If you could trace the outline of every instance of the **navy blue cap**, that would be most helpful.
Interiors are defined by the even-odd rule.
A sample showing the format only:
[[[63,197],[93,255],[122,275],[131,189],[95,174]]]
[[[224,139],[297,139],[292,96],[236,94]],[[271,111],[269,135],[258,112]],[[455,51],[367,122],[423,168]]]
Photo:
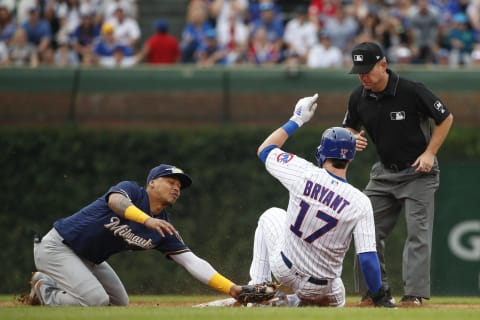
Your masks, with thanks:
[[[189,187],[192,183],[192,179],[188,175],[183,172],[183,170],[174,166],[166,164],[161,164],[153,168],[150,171],[147,178],[147,185],[151,181],[160,177],[165,177],[170,176],[175,177],[179,179],[181,184],[181,189]]]
[[[159,19],[155,21],[154,26],[157,31],[163,32],[167,32],[169,27],[167,20],[163,19]]]

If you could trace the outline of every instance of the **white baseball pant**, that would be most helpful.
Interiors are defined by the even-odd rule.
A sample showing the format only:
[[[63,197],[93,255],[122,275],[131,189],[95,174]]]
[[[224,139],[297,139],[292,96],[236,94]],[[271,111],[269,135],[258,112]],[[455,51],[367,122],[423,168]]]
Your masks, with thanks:
[[[326,306],[341,307],[345,306],[345,289],[341,278],[331,279],[321,279],[325,284],[312,283],[312,276],[302,273],[282,252],[283,238],[290,235],[285,235],[286,211],[280,208],[270,208],[260,216],[255,233],[253,253],[253,257],[250,269],[250,275],[251,279],[250,284],[254,284],[272,280],[272,272],[275,279],[282,285],[291,288],[300,299],[302,304],[307,305],[313,304]]]

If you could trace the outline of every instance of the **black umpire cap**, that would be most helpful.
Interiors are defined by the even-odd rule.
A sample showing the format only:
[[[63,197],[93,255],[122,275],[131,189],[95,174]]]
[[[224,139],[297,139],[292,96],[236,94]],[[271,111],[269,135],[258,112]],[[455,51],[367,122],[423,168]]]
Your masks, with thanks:
[[[359,44],[353,49],[351,54],[352,56],[353,67],[350,72],[350,74],[365,74],[370,72],[377,62],[384,58],[384,54],[382,50],[378,44],[371,42],[364,42]]]

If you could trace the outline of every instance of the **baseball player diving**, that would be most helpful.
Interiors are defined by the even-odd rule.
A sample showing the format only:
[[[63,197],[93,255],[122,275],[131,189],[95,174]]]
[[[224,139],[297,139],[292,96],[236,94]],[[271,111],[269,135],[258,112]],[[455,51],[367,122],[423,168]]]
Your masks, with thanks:
[[[226,293],[236,299],[250,286],[238,286],[217,272],[208,262],[198,257],[185,245],[174,226],[170,223],[166,209],[176,203],[182,190],[190,186],[192,182],[191,178],[180,169],[171,165],[162,164],[151,169],[146,180],[146,187],[142,187],[131,181],[123,181],[113,186],[101,197],[72,215],[55,221],[51,230],[39,241],[34,244],[34,261],[38,271],[33,273],[31,281],[31,290],[28,303],[53,306],[79,305],[84,306],[104,306],[109,305],[128,306],[129,300],[125,287],[113,269],[106,261],[112,255],[122,251],[155,249],[182,266],[198,280],[221,292]]]
[[[288,209],[270,208],[260,216],[254,238],[253,258],[250,269],[251,284],[260,283],[272,280],[272,274],[280,284],[292,289],[294,294],[287,296],[287,303],[291,306],[301,306],[308,305],[342,307],[345,303],[345,289],[341,277],[343,261],[353,236],[355,247],[368,288],[370,296],[377,307],[396,307],[388,299],[382,286],[379,261],[376,252],[375,231],[372,207],[368,198],[359,190],[348,183],[346,179],[347,169],[355,154],[355,138],[347,129],[336,127],[325,130],[316,151],[316,159],[318,166],[302,158],[281,149],[288,138],[304,124],[312,118],[316,109],[318,94],[299,100],[289,121],[269,135],[259,147],[257,153],[269,173],[278,180],[289,192]]]

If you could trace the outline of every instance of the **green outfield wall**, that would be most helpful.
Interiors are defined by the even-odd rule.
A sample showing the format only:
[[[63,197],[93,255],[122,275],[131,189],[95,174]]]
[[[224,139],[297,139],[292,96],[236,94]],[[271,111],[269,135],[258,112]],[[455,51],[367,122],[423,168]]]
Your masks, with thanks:
[[[348,74],[348,70],[313,70],[305,69],[293,70],[283,67],[261,68],[200,68],[193,66],[179,66],[158,68],[142,66],[132,69],[100,69],[96,68],[60,69],[0,69],[0,126],[61,126],[67,124],[95,127],[133,127],[210,126],[225,125],[272,126],[284,120],[291,112],[291,108],[300,96],[319,92],[321,115],[314,120],[319,125],[336,125],[343,118],[350,91],[358,85],[356,76]],[[456,124],[469,125],[480,125],[480,73],[478,69],[458,70],[431,68],[398,68],[394,69],[404,76],[423,82],[437,93],[456,116]]]
[[[262,128],[223,126],[214,128],[105,129],[81,128],[68,126],[60,128],[1,128],[0,133],[0,204],[0,232],[2,239],[0,278],[0,293],[18,293],[28,290],[28,280],[33,269],[32,242],[34,233],[43,234],[50,229],[53,221],[74,212],[103,194],[111,185],[123,180],[133,180],[143,184],[150,168],[162,162],[174,164],[184,169],[194,180],[192,187],[184,191],[179,201],[170,211],[173,222],[186,242],[195,253],[209,261],[223,274],[238,282],[246,282],[252,253],[253,235],[257,219],[264,210],[272,206],[286,207],[287,194],[281,185],[267,173],[255,155],[257,147],[272,129]],[[480,168],[480,137],[476,128],[454,127],[440,154],[441,174],[441,187],[438,194],[434,238],[432,276],[433,293],[439,295],[479,295],[479,238],[478,185]],[[196,281],[180,267],[157,252],[126,252],[113,257],[109,261],[124,281],[129,293],[213,293],[210,289]],[[401,295],[401,258],[405,228],[402,219],[387,243],[387,266],[391,276],[394,295]],[[312,124],[298,131],[284,148],[311,160],[324,127]],[[373,147],[358,155],[349,172],[348,181],[362,189],[367,181],[370,166],[375,160]],[[351,248],[344,265],[343,276],[348,292],[353,293],[353,253]]]
[[[441,182],[442,186],[437,197],[436,226],[434,232],[434,245],[432,270],[433,276],[433,286],[437,294],[452,295],[462,295],[466,293],[479,296],[480,292],[480,213],[477,206],[479,193],[477,187],[480,176],[479,163],[447,163],[442,166]]]

